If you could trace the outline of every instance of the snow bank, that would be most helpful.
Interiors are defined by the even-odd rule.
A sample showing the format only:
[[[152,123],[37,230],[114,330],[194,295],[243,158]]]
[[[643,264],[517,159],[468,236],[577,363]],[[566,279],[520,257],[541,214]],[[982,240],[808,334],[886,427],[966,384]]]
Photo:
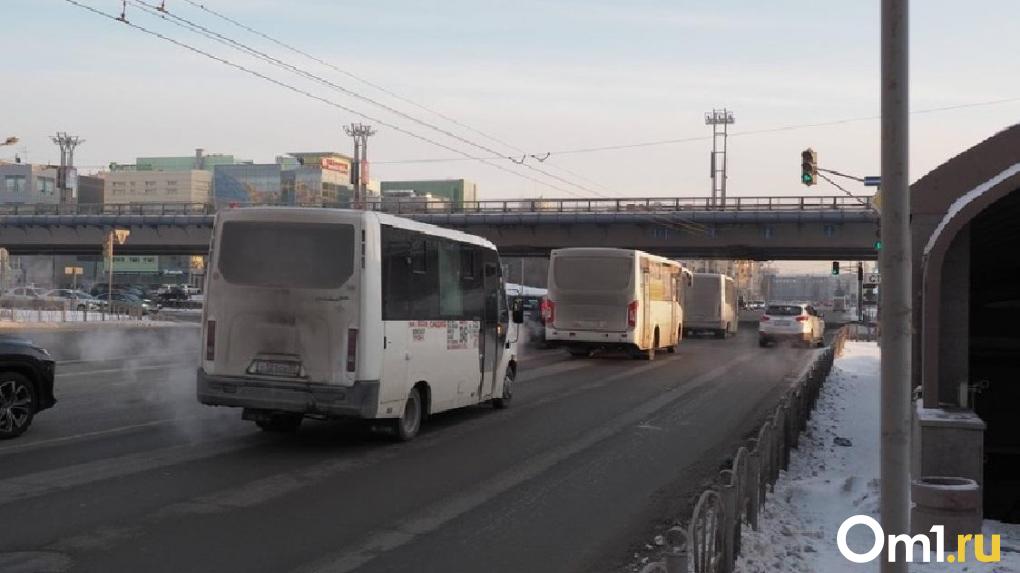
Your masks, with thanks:
[[[879,438],[879,350],[875,343],[847,342],[843,356],[837,360],[825,384],[798,449],[792,452],[789,470],[782,474],[762,511],[761,528],[758,532],[744,528],[736,571],[741,573],[790,572],[822,572],[829,573],[878,571],[878,562],[863,565],[851,563],[840,554],[836,545],[836,532],[846,518],[860,513],[878,517]],[[984,532],[1002,534],[1001,562],[994,564],[973,563],[961,564],[913,563],[910,570],[925,573],[973,572],[1020,573],[1020,526],[985,521]],[[864,527],[852,529],[848,541],[849,547],[862,552],[871,547],[872,539]]]

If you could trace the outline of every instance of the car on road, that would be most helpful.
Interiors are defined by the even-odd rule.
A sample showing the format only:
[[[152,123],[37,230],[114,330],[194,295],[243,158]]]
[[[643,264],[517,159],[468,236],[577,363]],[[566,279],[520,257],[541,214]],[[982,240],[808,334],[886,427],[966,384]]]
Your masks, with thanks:
[[[59,299],[70,302],[76,310],[96,310],[100,308],[101,304],[96,298],[81,290],[65,289],[54,289],[47,292],[45,296],[52,299]]]
[[[55,367],[54,362],[48,351],[23,338],[10,336],[0,336],[0,440],[18,437],[28,429],[37,413],[53,406],[56,402],[53,389]]]
[[[115,305],[118,303],[132,305],[136,305],[141,307],[143,314],[149,314],[160,309],[162,306],[147,299],[143,299],[134,294],[126,292],[115,292],[108,297]]]
[[[767,306],[759,324],[759,345],[763,347],[780,342],[789,342],[802,344],[806,346],[823,346],[825,325],[820,314],[813,305],[802,303],[772,303]]]
[[[46,300],[46,289],[28,286],[10,288],[1,295],[0,299],[9,304],[20,305],[35,304]]]

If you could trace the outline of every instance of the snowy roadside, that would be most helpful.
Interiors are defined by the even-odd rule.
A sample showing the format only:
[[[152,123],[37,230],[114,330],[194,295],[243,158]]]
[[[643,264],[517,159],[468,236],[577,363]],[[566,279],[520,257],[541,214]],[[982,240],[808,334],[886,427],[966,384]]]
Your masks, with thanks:
[[[763,508],[760,532],[744,527],[736,569],[739,573],[878,571],[878,563],[855,564],[842,557],[836,545],[836,533],[844,519],[859,514],[878,516],[879,438],[879,350],[875,343],[847,342],[842,357],[836,360],[797,449],[792,451],[789,469],[781,475]],[[967,571],[971,572],[1020,573],[1020,525],[1008,525],[985,520],[984,534],[1001,534],[1001,559],[1000,563],[935,564],[913,563],[910,571],[931,573]],[[871,547],[872,538],[864,527],[855,527],[848,537],[849,547],[862,552]]]

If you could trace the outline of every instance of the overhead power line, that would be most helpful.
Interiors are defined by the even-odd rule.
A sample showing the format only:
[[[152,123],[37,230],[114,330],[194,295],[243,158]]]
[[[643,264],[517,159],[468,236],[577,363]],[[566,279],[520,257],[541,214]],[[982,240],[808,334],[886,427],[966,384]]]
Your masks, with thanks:
[[[306,79],[322,84],[328,88],[362,101],[460,142],[498,157],[500,152],[487,145],[474,141],[357,92],[273,56],[166,10],[162,5],[157,6],[141,0],[129,0],[136,6],[179,27],[186,29],[275,66],[286,70]],[[511,157],[501,156],[501,159],[509,159],[525,168],[562,183],[592,194],[599,194],[590,188],[531,165],[516,161]]]
[[[386,127],[400,133],[465,157],[470,158],[518,177],[570,194],[570,191],[553,184],[513,170],[484,158],[476,158],[454,147],[419,134],[387,121],[364,113],[306,90],[208,52],[158,32],[82,3],[77,0],[63,0],[68,3],[108,19],[120,22],[132,28],[233,68],[269,82],[288,90]]]
[[[547,151],[542,153],[553,157],[563,155],[583,154],[607,151],[614,151],[638,148],[664,146],[684,143],[710,141],[712,136],[691,136],[693,137],[666,139],[595,147],[571,148]],[[820,122],[796,124],[753,130],[731,132],[728,137],[736,137],[767,134],[813,128],[827,127],[882,119],[880,115],[871,115]],[[920,115],[938,113],[963,109],[989,106],[1020,102],[1020,97],[998,99],[915,110],[911,111],[911,115]],[[377,161],[378,164],[430,163],[464,161],[466,158],[426,158]]]
[[[348,70],[339,67],[308,52],[254,28],[223,13],[212,9],[194,0],[183,0],[187,3],[209,14],[230,24],[266,40],[291,52],[297,54],[398,100],[434,115],[452,124],[516,151],[524,156],[536,157],[521,147],[463,122],[449,115],[415,101]],[[594,185],[607,189],[603,184],[584,175],[557,164],[549,163],[550,167]],[[467,157],[459,160],[468,161]]]
[[[329,81],[299,69],[260,51],[235,41],[205,27],[168,13],[162,6],[153,6],[139,0],[131,0],[133,4],[165,20],[167,15],[181,23],[171,21],[180,27],[184,27],[221,43],[225,43],[238,50],[303,76],[331,86],[346,94],[363,99],[397,114],[432,128],[442,133],[493,154],[491,159],[472,155],[427,137],[415,133],[394,124],[358,111],[247,67],[145,27],[129,21],[124,14],[117,17],[75,0],[64,0],[71,4],[107,18],[121,22],[133,28],[234,68],[270,82],[299,94],[354,114],[407,135],[456,153],[467,159],[471,159],[570,195],[577,195],[571,191],[544,181],[515,172],[492,162],[496,159],[508,159],[525,168],[595,195],[605,197],[596,191],[512,158],[496,155],[495,150],[475,143],[380,103],[350,91]],[[652,214],[649,218],[665,225],[705,233],[704,226],[685,219],[676,220]],[[534,158],[543,162],[548,157]]]

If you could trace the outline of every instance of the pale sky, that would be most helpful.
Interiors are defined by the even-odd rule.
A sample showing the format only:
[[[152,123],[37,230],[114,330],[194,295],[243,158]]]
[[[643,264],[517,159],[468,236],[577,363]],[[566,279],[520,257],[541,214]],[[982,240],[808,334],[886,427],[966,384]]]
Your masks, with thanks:
[[[727,105],[737,116],[730,144],[729,195],[838,194],[825,184],[806,190],[799,182],[799,151],[809,146],[817,150],[821,166],[860,175],[879,174],[879,122],[873,119],[772,133],[738,135],[743,132],[874,116],[879,112],[879,1],[787,0],[768,1],[592,0],[441,1],[201,0],[204,4],[353,73],[532,153],[707,136],[703,113]],[[351,145],[340,125],[364,119],[291,92],[59,0],[0,0],[0,71],[0,138],[16,134],[23,143],[0,149],[0,159],[10,159],[19,149],[31,162],[56,162],[58,155],[48,136],[60,130],[85,137],[76,162],[86,168],[148,155],[191,155],[196,147],[266,162],[287,151],[328,149],[349,153]],[[483,200],[529,196],[705,196],[709,190],[708,140],[613,151],[551,155],[545,164],[528,162],[591,189],[572,187],[501,159],[494,163],[569,190],[568,194],[473,161],[391,164],[385,161],[458,156],[380,125],[370,144],[373,179],[465,177],[477,181]],[[948,0],[912,1],[912,108],[919,110],[1019,97],[1020,2],[1001,0],[966,3]],[[1012,102],[913,116],[911,171],[915,179],[960,151],[1016,122],[1020,112],[1019,98]],[[477,156],[482,151],[361,101],[271,67],[144,12],[129,1],[127,19],[307,89],[324,97]],[[169,11],[505,154],[519,153],[289,52],[179,0],[165,0]],[[109,13],[120,14],[120,0],[78,0]],[[593,183],[551,168],[555,165],[582,174]]]

